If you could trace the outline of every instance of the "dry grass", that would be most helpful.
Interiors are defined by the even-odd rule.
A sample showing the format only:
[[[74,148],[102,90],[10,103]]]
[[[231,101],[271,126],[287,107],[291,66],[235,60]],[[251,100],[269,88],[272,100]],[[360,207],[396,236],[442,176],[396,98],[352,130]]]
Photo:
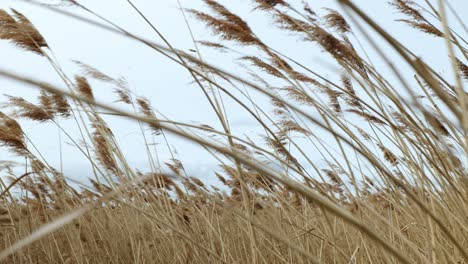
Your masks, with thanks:
[[[405,19],[401,21],[429,35],[427,39],[445,38],[452,67],[446,77],[416,56],[350,1],[339,0],[347,15],[331,9],[314,10],[308,5],[291,5],[283,1],[255,0],[255,11],[271,17],[274,26],[292,35],[292,46],[298,40],[323,50],[340,70],[322,74],[275,49],[257,36],[249,23],[216,1],[203,0],[209,11],[180,8],[181,12],[203,22],[214,34],[215,41],[193,40],[193,44],[238,56],[246,72],[233,74],[206,62],[198,50],[195,57],[174,48],[136,5],[127,0],[164,42],[163,46],[134,35],[122,29],[106,26],[110,23],[74,1],[69,3],[99,17],[103,23],[88,20],[52,7],[47,8],[139,42],[162,54],[188,71],[208,102],[207,108],[216,114],[219,124],[191,124],[165,119],[146,98],[134,94],[124,79],[112,77],[85,63],[76,62],[83,74],[68,73],[58,66],[39,30],[21,12],[0,10],[0,38],[47,59],[67,89],[62,89],[31,78],[0,70],[0,75],[38,88],[37,102],[30,102],[20,97],[6,95],[7,103],[0,113],[0,147],[25,160],[22,174],[10,163],[1,164],[0,260],[7,263],[468,263],[468,252],[467,97],[464,87],[467,77],[467,46],[462,34],[450,29],[442,0],[435,8],[429,1],[422,5],[406,0],[394,0],[391,4]],[[89,162],[95,177],[77,184],[48,164],[22,128],[20,119],[56,125]],[[169,134],[181,137],[198,144],[220,162],[216,174],[219,184],[211,185],[187,174],[183,164],[174,154],[165,162],[159,160],[157,148],[151,142],[154,137],[170,149]],[[145,144],[142,158],[149,164],[141,171],[131,167],[114,134],[106,119],[108,114],[137,121]],[[234,135],[222,98],[232,98],[264,132],[256,141],[249,135]],[[409,74],[400,71],[373,40],[353,26],[355,19],[368,25],[400,56],[397,63],[406,63],[413,71]],[[116,106],[103,104],[93,91],[94,80],[114,87],[115,102],[133,110],[127,113]],[[356,46],[366,40],[389,66],[375,69],[373,61],[362,56]],[[75,138],[60,126],[63,119],[73,119],[81,137]],[[259,105],[247,91],[253,91],[271,101],[271,105]]]

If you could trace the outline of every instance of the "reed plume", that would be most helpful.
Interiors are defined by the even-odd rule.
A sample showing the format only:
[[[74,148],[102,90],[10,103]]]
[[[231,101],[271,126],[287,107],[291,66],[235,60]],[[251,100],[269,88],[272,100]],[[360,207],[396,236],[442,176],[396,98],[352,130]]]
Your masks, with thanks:
[[[18,11],[12,8],[13,16],[12,16],[5,11],[0,9],[0,39],[9,40],[17,46],[21,48],[35,53],[39,55],[43,55],[43,51],[42,48],[48,48],[48,44],[43,37],[31,22],[28,18]]]

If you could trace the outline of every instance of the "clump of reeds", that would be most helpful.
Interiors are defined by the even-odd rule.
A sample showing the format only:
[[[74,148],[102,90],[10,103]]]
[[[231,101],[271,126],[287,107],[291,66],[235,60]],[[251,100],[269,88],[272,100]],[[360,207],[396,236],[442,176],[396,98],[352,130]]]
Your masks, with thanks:
[[[408,19],[399,20],[429,35],[445,38],[450,48],[456,47],[459,58],[451,58],[456,83],[416,56],[366,15],[350,1],[338,1],[350,13],[346,16],[333,9],[314,10],[306,3],[299,5],[280,0],[254,0],[255,11],[271,17],[271,25],[286,32],[289,37],[323,51],[338,70],[321,72],[279,51],[261,39],[247,20],[215,0],[203,0],[208,10],[180,9],[191,14],[214,33],[213,41],[194,40],[194,44],[236,56],[246,72],[231,73],[205,62],[201,52],[195,57],[174,49],[142,11],[128,1],[169,48],[138,37],[128,32],[114,31],[160,52],[174,55],[172,59],[187,70],[206,98],[219,124],[195,124],[165,119],[149,99],[134,93],[124,78],[111,76],[87,64],[75,61],[82,73],[66,73],[43,49],[49,46],[33,24],[18,11],[0,11],[0,39],[9,40],[21,48],[47,57],[68,90],[0,71],[1,75],[31,84],[40,89],[36,103],[17,96],[6,96],[5,111],[0,112],[0,146],[25,160],[21,167],[0,166],[0,172],[8,176],[0,181],[0,260],[9,263],[63,262],[68,263],[235,263],[274,262],[306,263],[466,263],[468,259],[467,227],[466,108],[466,99],[462,79],[468,80],[467,49],[464,38],[448,26],[444,9],[405,0],[394,0],[389,4]],[[34,145],[20,125],[21,119],[55,125],[89,163],[94,175],[85,175],[91,184],[71,182],[64,170],[55,170]],[[378,68],[356,48],[365,38],[349,19],[349,15],[374,29],[402,58],[389,58],[381,51],[384,61],[407,63],[413,71],[409,75],[395,67],[391,69],[402,82],[395,82],[387,68]],[[215,178],[204,182],[199,175],[191,175],[170,145],[172,133],[198,144],[216,158],[220,166],[213,169]],[[138,169],[131,166],[127,155],[118,144],[135,144],[117,141],[116,133],[106,121],[108,113],[137,121],[144,144],[139,157],[147,162],[147,167]],[[264,135],[233,134],[228,111],[222,101],[228,96],[254,120]],[[95,91],[102,82],[112,87],[116,101],[133,110],[128,112],[103,103]],[[60,118],[74,119],[80,137],[76,138],[62,127]],[[250,89],[269,99],[270,105],[260,105],[249,93]],[[166,161],[161,159],[159,145],[163,145],[171,152]],[[76,1],[68,1],[75,6],[96,15]],[[113,31],[109,27],[93,22],[97,26]]]

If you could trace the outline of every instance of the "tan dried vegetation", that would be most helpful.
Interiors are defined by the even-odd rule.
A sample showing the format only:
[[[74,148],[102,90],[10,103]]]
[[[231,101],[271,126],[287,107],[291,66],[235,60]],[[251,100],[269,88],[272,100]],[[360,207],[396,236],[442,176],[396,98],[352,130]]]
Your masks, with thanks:
[[[464,87],[468,79],[466,27],[460,19],[464,32],[456,32],[449,27],[447,16],[460,17],[440,1],[392,0],[391,4],[403,18],[399,20],[427,34],[427,41],[444,38],[451,67],[441,74],[418,57],[350,1],[337,1],[348,14],[344,16],[334,9],[315,10],[305,2],[300,5],[279,1],[255,0],[254,12],[271,18],[273,26],[288,33],[293,46],[298,40],[326,52],[339,70],[321,73],[265,43],[245,20],[215,0],[203,0],[208,10],[179,9],[212,30],[214,41],[194,40],[194,45],[238,56],[246,74],[233,74],[204,61],[200,52],[196,57],[175,49],[145,15],[131,0],[130,4],[164,42],[162,46],[106,24],[77,17],[63,8],[47,7],[103,29],[131,38],[163,54],[189,71],[194,85],[202,91],[219,120],[219,124],[192,124],[163,119],[148,99],[135,95],[124,79],[112,77],[82,62],[75,62],[82,72],[68,74],[55,64],[46,41],[32,22],[17,10],[0,10],[0,39],[48,59],[63,81],[65,90],[2,70],[0,75],[38,88],[37,104],[13,95],[5,96],[7,102],[0,113],[0,148],[26,160],[21,174],[10,162],[0,163],[1,188],[0,225],[0,259],[2,263],[468,263],[468,190],[467,159],[468,99]],[[20,119],[56,125],[89,162],[94,174],[87,183],[71,183],[69,177],[49,165],[28,137],[33,131],[23,131]],[[220,164],[209,184],[187,173],[181,160],[174,155],[168,162],[158,160],[152,137],[170,147],[168,135],[174,134],[199,144],[220,160]],[[140,156],[149,163],[142,172],[130,166],[111,128],[106,122],[106,112],[138,122],[146,146]],[[265,132],[256,142],[246,135],[234,135],[221,98],[232,98]],[[392,61],[375,41],[359,31],[353,19],[383,37],[386,46],[400,56],[398,63],[405,63],[412,71],[410,75],[391,65]],[[127,112],[101,102],[93,91],[93,83],[113,85],[116,104],[124,104],[135,111]],[[368,41],[388,64],[379,68],[355,46]],[[74,119],[82,138],[74,138],[59,125],[65,119]],[[244,88],[271,99],[271,105],[260,105],[245,92]],[[94,15],[77,1],[63,1]]]

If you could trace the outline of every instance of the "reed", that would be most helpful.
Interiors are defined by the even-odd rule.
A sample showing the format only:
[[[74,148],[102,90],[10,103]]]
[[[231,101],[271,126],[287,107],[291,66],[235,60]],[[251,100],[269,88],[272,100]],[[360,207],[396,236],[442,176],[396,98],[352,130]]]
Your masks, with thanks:
[[[1,261],[7,263],[355,263],[468,263],[468,237],[467,96],[464,86],[468,78],[466,32],[457,32],[449,26],[447,16],[460,16],[441,0],[436,6],[429,1],[392,0],[389,4],[402,18],[397,20],[427,35],[427,41],[444,38],[452,68],[440,73],[437,65],[431,65],[414,54],[404,42],[398,40],[351,1],[339,0],[343,13],[330,8],[315,10],[305,2],[301,4],[284,1],[252,0],[254,12],[271,18],[271,26],[288,34],[291,45],[303,45],[322,51],[333,65],[332,70],[316,69],[279,50],[256,34],[249,22],[223,5],[222,1],[204,0],[205,9],[180,8],[190,32],[196,20],[212,32],[211,40],[192,39],[195,50],[190,54],[177,49],[164,36],[153,21],[130,0],[126,0],[165,45],[134,35],[76,1],[63,1],[94,16],[96,21],[68,12],[66,7],[39,6],[138,42],[185,69],[207,101],[206,111],[214,111],[217,124],[192,123],[169,119],[155,107],[156,103],[135,92],[123,77],[115,77],[83,62],[74,61],[80,72],[65,72],[45,39],[31,21],[17,10],[0,10],[0,39],[47,60],[62,82],[61,87],[45,83],[35,76],[24,76],[0,69],[0,76],[35,87],[36,101],[5,94],[0,117],[0,150],[16,156],[14,162],[0,162],[0,229]],[[88,161],[94,176],[77,181],[50,165],[30,136],[35,132],[22,129],[23,120],[55,126],[80,153],[79,158]],[[217,160],[218,166],[211,168],[216,178],[205,180],[199,175],[191,175],[171,146],[171,141],[184,139],[196,144]],[[108,122],[109,118],[135,121],[144,144],[138,157],[147,164],[141,168],[134,168],[124,146],[117,135],[128,131],[115,131]],[[235,134],[229,112],[241,109],[263,134]],[[242,71],[231,73],[205,59],[204,52],[229,54]],[[363,30],[362,25],[368,25],[399,57],[389,57],[378,42]],[[98,86],[112,87],[113,104],[105,103],[96,91]],[[366,42],[375,49],[376,57],[369,58],[362,46]],[[161,148],[169,149],[169,158],[161,159]],[[402,70],[393,63],[404,63],[411,72]],[[225,103],[227,97],[237,105],[233,110]],[[69,119],[75,126],[63,125]]]

